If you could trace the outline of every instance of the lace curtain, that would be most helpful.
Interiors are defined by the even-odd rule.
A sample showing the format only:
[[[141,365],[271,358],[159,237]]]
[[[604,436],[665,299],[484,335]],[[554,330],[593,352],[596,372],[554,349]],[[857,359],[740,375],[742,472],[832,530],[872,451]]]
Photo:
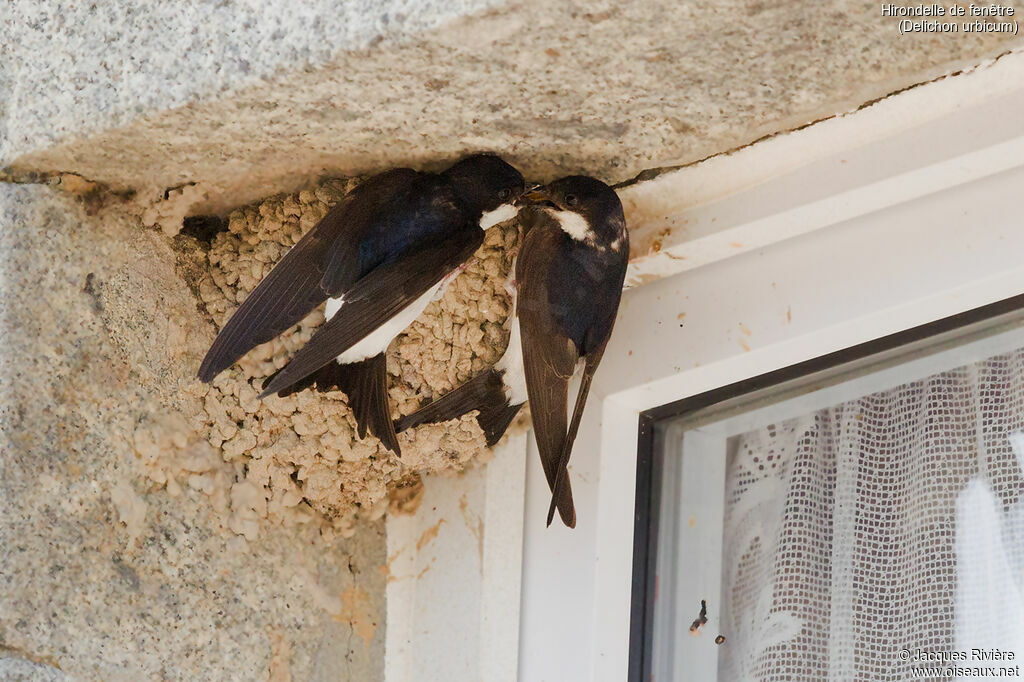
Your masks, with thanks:
[[[1022,351],[996,357],[736,437],[730,441],[725,520],[723,632],[727,639],[720,657],[720,680],[834,681],[911,679],[922,652],[968,651],[977,648],[1013,651],[1018,660],[988,664],[1019,664],[1024,650],[1024,445],[1024,355]],[[978,665],[970,661],[944,665]]]

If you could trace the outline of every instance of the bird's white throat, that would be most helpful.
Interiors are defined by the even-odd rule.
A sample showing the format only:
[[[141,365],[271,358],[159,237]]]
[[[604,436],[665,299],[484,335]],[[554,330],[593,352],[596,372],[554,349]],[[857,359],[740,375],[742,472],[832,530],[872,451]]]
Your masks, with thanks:
[[[546,208],[545,211],[556,220],[563,231],[575,240],[580,241],[593,241],[596,236],[583,216],[573,211],[567,211],[550,208]]]
[[[496,225],[512,219],[518,214],[519,209],[511,203],[507,203],[501,205],[494,209],[483,213],[479,222],[481,229],[486,230]]]

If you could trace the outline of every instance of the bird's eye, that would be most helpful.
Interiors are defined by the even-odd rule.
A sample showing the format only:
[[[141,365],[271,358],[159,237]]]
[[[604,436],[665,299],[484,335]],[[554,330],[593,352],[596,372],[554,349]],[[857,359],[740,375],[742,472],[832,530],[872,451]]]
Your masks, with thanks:
[[[511,190],[509,188],[505,188],[500,190],[498,194],[498,198],[502,201],[506,201],[510,198],[511,194]]]
[[[578,197],[573,194],[567,194],[564,198],[565,203],[567,206],[574,207],[578,204]]]

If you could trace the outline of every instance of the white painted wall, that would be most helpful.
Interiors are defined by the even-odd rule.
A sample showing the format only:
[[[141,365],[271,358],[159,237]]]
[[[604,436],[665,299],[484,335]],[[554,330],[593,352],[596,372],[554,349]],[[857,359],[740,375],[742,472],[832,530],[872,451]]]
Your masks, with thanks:
[[[493,461],[460,475],[425,477],[425,494],[416,514],[387,517],[388,568],[385,679],[389,682],[485,680],[499,682],[517,680],[517,671],[526,433],[513,434],[495,448]]]

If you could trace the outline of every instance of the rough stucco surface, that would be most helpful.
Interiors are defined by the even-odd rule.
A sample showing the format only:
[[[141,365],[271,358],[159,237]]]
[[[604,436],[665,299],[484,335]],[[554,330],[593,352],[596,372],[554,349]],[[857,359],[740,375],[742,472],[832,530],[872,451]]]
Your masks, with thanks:
[[[878,2],[718,0],[712,3],[644,2],[543,3],[531,0],[450,22],[438,29],[399,41],[388,38],[368,48],[341,53],[317,68],[303,68],[304,59],[283,60],[274,75],[221,96],[139,114],[128,124],[41,149],[27,142],[3,159],[13,177],[30,178],[30,172],[71,171],[119,189],[134,189],[150,224],[162,223],[172,233],[185,213],[220,212],[274,192],[302,187],[320,175],[353,175],[397,165],[435,166],[468,149],[499,150],[536,180],[582,170],[611,181],[625,180],[648,168],[688,162],[826,116],[1022,43],[1008,34],[898,35],[894,18],[882,17]],[[259,53],[265,42],[242,35],[238,43],[240,59]],[[136,68],[119,52],[126,74]],[[284,30],[300,30],[295,22],[281,22]],[[18,78],[39,77],[28,68]],[[167,86],[180,88],[180,75]]]
[[[376,680],[383,676],[385,549],[382,522],[367,522],[349,531],[346,539],[321,532],[322,523],[270,520],[247,480],[245,462],[211,446],[207,433],[189,426],[204,409],[192,373],[214,333],[183,274],[199,259],[161,235],[113,213],[98,221],[85,215],[77,204],[47,188],[0,185],[0,348],[0,566],[0,678],[110,680],[169,679]],[[236,534],[257,526],[260,533]]]

